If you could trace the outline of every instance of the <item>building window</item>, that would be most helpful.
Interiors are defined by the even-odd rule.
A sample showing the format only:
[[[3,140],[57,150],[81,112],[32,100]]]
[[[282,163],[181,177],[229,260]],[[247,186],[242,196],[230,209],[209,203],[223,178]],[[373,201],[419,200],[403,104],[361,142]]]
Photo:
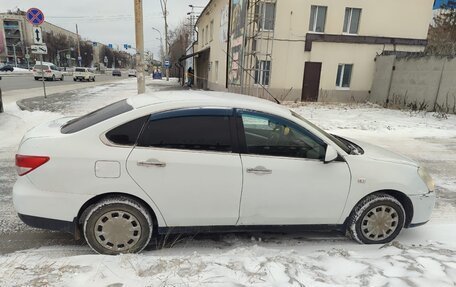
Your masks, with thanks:
[[[202,38],[202,42],[201,43],[203,47],[205,43],[205,31],[203,27],[202,32],[202,36],[201,34]]]
[[[260,84],[265,86],[269,85],[270,71],[271,65],[271,61],[262,61],[257,60],[256,62],[255,77],[255,84]]]
[[[256,13],[260,15],[260,19],[259,26],[262,31],[270,31],[274,30],[275,18],[275,4],[273,3],[260,3],[256,8],[260,10]]]
[[[210,41],[213,41],[214,27],[214,21],[213,19],[210,23]]]
[[[357,8],[346,8],[345,13],[344,23],[343,32],[345,33],[352,34],[356,34],[358,33],[360,18],[361,13],[361,9]]]
[[[336,82],[336,87],[341,88],[349,88],[350,86],[351,77],[353,68],[353,64],[339,64],[338,66]]]
[[[206,25],[206,32],[205,30],[206,34],[205,36],[206,42],[204,43],[208,44],[209,39],[208,35],[209,37],[208,32],[209,34],[209,27],[210,26]]]
[[[325,29],[325,25],[327,8],[326,6],[318,6],[312,5],[311,8],[310,20],[309,25],[309,31],[314,32],[319,32],[323,33]]]

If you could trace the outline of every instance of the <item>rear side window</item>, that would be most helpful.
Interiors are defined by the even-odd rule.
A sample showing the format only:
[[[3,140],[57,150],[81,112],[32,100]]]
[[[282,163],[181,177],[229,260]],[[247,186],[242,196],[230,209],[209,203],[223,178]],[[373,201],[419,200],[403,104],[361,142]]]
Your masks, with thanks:
[[[75,72],[86,72],[86,69],[81,68],[77,68],[76,67]]]
[[[106,138],[113,143],[120,145],[124,145],[131,146],[135,144],[142,129],[147,120],[150,116],[149,115],[134,120],[117,127],[107,133],[106,134]]]
[[[150,121],[144,130],[139,140],[138,145],[146,147],[153,147],[173,149],[198,150],[228,152],[232,151],[231,140],[230,125],[229,116],[184,116],[182,117],[169,118]]]
[[[69,134],[77,132],[99,123],[111,118],[129,111],[133,109],[133,107],[127,103],[127,99],[125,99],[104,107],[88,114],[70,121],[64,125],[61,129],[61,133],[65,134]]]

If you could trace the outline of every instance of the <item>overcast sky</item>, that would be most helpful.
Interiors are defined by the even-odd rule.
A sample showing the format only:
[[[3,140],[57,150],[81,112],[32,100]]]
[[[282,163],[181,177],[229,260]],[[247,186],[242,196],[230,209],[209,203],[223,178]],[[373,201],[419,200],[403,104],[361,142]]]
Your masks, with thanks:
[[[106,44],[110,43],[123,47],[123,44],[130,44],[135,47],[134,12],[134,0],[76,0],[72,1],[64,0],[0,0],[0,13],[19,8],[26,11],[30,8],[35,7],[41,9],[45,15],[46,21],[55,24],[71,31],[75,31],[75,24],[78,24],[80,36],[84,39],[88,39]],[[143,0],[144,24],[145,49],[154,52],[154,58],[159,59],[160,42],[156,39],[161,36],[151,28],[154,27],[160,30],[164,36],[164,24],[159,0]],[[187,16],[187,12],[191,11],[188,5],[192,4],[196,6],[205,6],[210,0],[168,0],[168,8],[169,12],[168,19],[170,29],[176,27],[180,22],[185,20]],[[194,11],[200,11],[203,9],[197,9]]]

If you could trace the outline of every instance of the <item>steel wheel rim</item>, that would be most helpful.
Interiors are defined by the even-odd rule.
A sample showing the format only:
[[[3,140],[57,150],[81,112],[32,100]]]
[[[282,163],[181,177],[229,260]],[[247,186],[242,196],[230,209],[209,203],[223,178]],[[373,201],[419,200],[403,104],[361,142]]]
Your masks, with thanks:
[[[399,216],[397,211],[393,207],[385,205],[381,205],[373,208],[369,210],[363,218],[361,222],[361,230],[364,236],[368,239],[374,241],[381,241],[387,238],[394,233],[394,231],[398,228],[399,222]]]
[[[141,236],[141,226],[139,221],[135,216],[128,212],[119,210],[105,212],[95,223],[94,231],[97,242],[105,248],[115,251],[119,251],[121,252],[127,250],[136,244],[139,240]]]

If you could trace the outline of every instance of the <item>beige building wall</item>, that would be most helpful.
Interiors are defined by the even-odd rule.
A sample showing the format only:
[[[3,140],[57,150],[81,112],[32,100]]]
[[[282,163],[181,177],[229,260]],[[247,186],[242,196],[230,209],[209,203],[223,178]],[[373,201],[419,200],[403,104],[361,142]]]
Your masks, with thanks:
[[[385,0],[381,1],[371,0],[268,0],[276,3],[275,21],[273,40],[267,41],[258,40],[257,45],[261,51],[271,44],[271,71],[268,91],[281,100],[301,101],[305,62],[322,62],[321,70],[318,101],[365,101],[369,96],[375,69],[375,56],[385,51],[397,51],[418,52],[423,51],[432,14],[433,0]],[[219,40],[221,9],[228,4],[228,0],[212,0],[203,12],[197,23],[198,33],[198,42],[195,46],[195,53],[209,49],[208,69],[207,76],[195,67],[196,73],[207,78],[207,88],[214,90],[225,90],[227,45]],[[396,42],[395,38],[410,40],[409,45],[391,44],[351,43],[345,42],[349,35],[343,32],[346,7],[362,9],[357,34],[352,36],[373,41],[386,38]],[[309,32],[309,24],[312,4],[327,7],[324,33]],[[338,64],[353,64],[353,69],[349,88],[337,88],[336,83]],[[326,41],[316,40],[312,41],[310,51],[305,47],[311,43],[305,40],[312,34],[341,37],[345,41]],[[251,82],[251,86],[243,88],[244,93],[264,97],[269,97],[262,87]],[[211,21],[214,21],[214,34],[212,42],[208,37]],[[218,60],[218,81],[215,80],[215,64]],[[230,91],[240,91],[240,87],[230,86]]]
[[[275,40],[273,44],[272,69],[270,89],[278,96],[284,95],[289,89],[294,88],[285,100],[299,100],[301,96],[304,73],[304,62],[309,61],[322,63],[319,101],[340,101],[363,100],[368,97],[375,69],[375,56],[385,50],[408,51],[414,52],[424,50],[424,46],[398,45],[383,45],[317,42],[313,42],[311,51],[304,51],[306,36],[309,31],[309,22],[312,5],[327,6],[325,30],[322,34],[343,35],[343,27],[346,7],[362,9],[359,25],[358,36],[388,37],[414,39],[426,39],[429,23],[432,16],[432,0],[386,0],[382,1],[366,0],[320,0],[304,1],[282,0],[277,2],[276,7]],[[336,77],[339,64],[353,64],[353,70],[350,88],[338,89],[336,85]]]
[[[226,34],[221,33],[227,29],[227,18],[228,0],[212,0],[202,13],[196,24],[198,32],[198,37],[197,42],[193,49],[195,53],[205,51],[209,53],[209,58],[201,65],[197,64],[205,57],[197,56],[194,61],[195,65],[196,84],[207,81],[207,84],[204,88],[217,91],[226,91],[226,76],[227,52]],[[205,71],[201,71],[201,67],[205,69]]]

